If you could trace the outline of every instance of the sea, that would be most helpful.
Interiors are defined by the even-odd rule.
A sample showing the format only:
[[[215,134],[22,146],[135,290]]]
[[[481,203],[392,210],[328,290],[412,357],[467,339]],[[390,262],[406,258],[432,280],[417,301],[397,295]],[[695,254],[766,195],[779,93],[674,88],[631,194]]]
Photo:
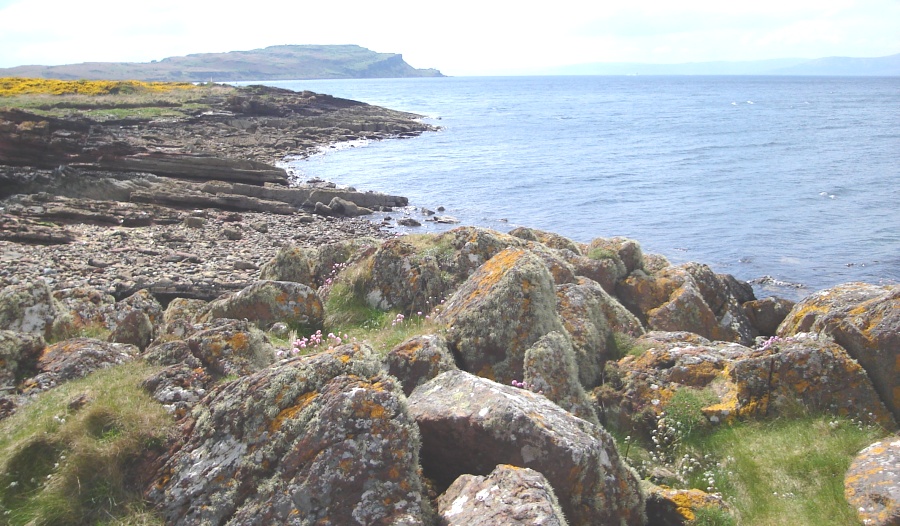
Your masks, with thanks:
[[[624,236],[638,240],[644,252],[662,254],[675,264],[694,260],[753,284],[758,298],[773,295],[796,300],[819,290],[855,280],[884,285],[900,283],[900,77],[628,76],[545,76],[283,81],[264,83],[297,91],[309,90],[419,114],[441,129],[414,138],[333,145],[310,157],[287,160],[285,166],[299,180],[318,178],[363,190],[373,190],[409,197],[411,208],[373,216],[375,222],[410,215],[424,224],[413,228],[392,227],[399,233],[440,231],[457,226],[424,221],[422,207],[459,220],[460,224],[482,226],[505,232],[520,226],[555,232],[584,243],[598,237]]]

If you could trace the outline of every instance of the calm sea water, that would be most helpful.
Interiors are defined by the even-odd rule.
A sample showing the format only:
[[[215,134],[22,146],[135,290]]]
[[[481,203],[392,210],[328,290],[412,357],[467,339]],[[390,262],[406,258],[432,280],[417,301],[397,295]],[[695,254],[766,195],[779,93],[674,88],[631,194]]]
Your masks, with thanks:
[[[444,130],[412,139],[375,142],[358,147],[335,149],[289,165],[302,178],[320,177],[340,184],[404,195],[417,207],[446,207],[446,212],[463,222],[505,231],[520,225],[557,232],[579,241],[619,235],[638,239],[646,252],[662,253],[675,263],[698,261],[747,281],[765,276],[804,287],[757,287],[758,296],[773,294],[796,298],[843,282],[897,283],[900,279],[900,78],[724,77],[474,77],[458,78],[272,82],[277,86],[298,90],[306,89],[425,115]]]

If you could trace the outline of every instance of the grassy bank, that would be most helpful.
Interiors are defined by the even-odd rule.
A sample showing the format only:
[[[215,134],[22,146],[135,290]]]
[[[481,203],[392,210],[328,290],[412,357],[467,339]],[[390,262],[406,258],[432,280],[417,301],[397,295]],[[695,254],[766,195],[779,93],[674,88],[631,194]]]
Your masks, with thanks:
[[[198,85],[180,82],[100,81],[67,81],[44,79],[14,78],[0,78],[0,108],[25,110],[40,115],[62,118],[83,117],[98,121],[132,118],[179,118],[209,110],[211,97],[221,97],[234,90],[232,86],[216,85]]]

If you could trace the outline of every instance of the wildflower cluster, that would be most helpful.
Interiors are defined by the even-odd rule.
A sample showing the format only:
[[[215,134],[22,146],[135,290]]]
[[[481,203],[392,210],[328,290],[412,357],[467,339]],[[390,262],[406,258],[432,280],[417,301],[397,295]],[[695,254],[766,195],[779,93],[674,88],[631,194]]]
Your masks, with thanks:
[[[329,349],[351,340],[347,334],[341,336],[330,332],[326,337],[321,330],[317,330],[316,332],[308,336],[294,340],[289,351],[277,351],[276,355],[280,357],[284,356],[288,354],[295,355],[316,350],[323,347]]]
[[[512,380],[511,385],[518,388],[528,390],[539,394],[543,394],[543,391],[539,389],[535,386],[531,385],[526,382],[522,381]]]
[[[332,267],[328,277],[324,281],[322,287],[326,289],[330,289],[339,273],[348,266],[347,263],[333,263]]]

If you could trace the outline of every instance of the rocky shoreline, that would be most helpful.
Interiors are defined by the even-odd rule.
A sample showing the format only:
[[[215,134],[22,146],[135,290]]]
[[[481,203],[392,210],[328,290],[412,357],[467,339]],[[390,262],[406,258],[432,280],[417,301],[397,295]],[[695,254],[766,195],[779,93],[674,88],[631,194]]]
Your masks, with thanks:
[[[755,298],[750,285],[696,263],[675,266],[624,238],[599,238],[585,245],[548,232],[519,227],[508,234],[464,226],[440,234],[396,236],[361,216],[407,204],[402,197],[337,188],[321,182],[289,188],[286,173],[269,162],[339,140],[412,136],[432,129],[411,116],[325,96],[251,86],[222,97],[217,108],[178,122],[65,120],[14,111],[0,113],[0,385],[0,513],[19,522],[52,522],[37,500],[65,489],[67,524],[91,524],[112,515],[147,524],[549,524],[684,525],[709,508],[729,518],[735,511],[714,489],[671,489],[689,485],[676,446],[684,431],[671,417],[684,397],[702,398],[690,415],[704,428],[791,416],[800,406],[883,432],[846,473],[846,497],[867,524],[890,524],[898,505],[896,460],[900,350],[900,288],[848,283],[795,302]],[[632,439],[646,445],[654,461],[638,465],[628,457]],[[139,410],[110,405],[110,399],[141,399]],[[112,396],[102,382],[118,382]]]

